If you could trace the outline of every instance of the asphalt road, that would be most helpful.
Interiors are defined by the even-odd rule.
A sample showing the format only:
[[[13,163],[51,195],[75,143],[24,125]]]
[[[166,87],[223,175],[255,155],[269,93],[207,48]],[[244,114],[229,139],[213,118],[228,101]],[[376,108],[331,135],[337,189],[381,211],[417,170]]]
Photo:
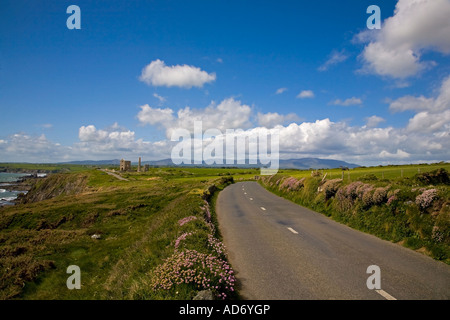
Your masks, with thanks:
[[[240,292],[243,298],[259,300],[348,299],[355,300],[395,299],[399,300],[408,299],[450,299],[450,266],[414,251],[340,224],[321,214],[302,207],[269,192],[255,182],[243,182],[228,186],[219,195],[216,207],[220,231],[228,251],[229,259],[241,287]],[[377,274],[366,270],[373,265],[379,266],[380,288],[368,289],[367,280],[371,277],[370,283],[375,283],[372,278]]]

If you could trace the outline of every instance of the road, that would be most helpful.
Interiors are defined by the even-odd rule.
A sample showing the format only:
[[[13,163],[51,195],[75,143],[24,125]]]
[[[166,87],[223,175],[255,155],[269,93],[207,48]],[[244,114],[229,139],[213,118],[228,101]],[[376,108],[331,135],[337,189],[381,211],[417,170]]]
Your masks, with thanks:
[[[121,176],[115,173],[102,169],[99,170],[102,171],[122,181],[129,181],[128,179],[124,178]]]
[[[220,192],[216,206],[219,228],[228,251],[229,259],[240,285],[240,293],[244,299],[267,300],[340,299],[338,300],[414,299],[427,300],[450,299],[450,266],[417,252],[342,225],[321,214],[302,207],[269,192],[256,182],[241,182],[229,186]],[[374,283],[373,278],[380,274],[380,288],[369,289],[366,282]],[[379,266],[379,273],[368,272],[368,267],[374,265]]]

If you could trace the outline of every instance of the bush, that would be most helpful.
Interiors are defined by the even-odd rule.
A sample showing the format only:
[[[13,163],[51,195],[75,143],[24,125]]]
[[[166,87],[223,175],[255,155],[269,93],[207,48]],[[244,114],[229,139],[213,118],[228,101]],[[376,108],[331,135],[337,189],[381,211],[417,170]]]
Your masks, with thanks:
[[[359,180],[365,182],[377,181],[379,179],[373,174],[366,174],[362,176]]]
[[[289,191],[296,191],[303,187],[303,183],[305,179],[306,178],[299,179],[299,180],[293,177],[289,177],[285,179],[282,182],[279,187],[281,189],[285,189]]]
[[[373,194],[372,198],[373,204],[378,205],[382,204],[382,203],[386,202],[387,199],[388,187],[378,187],[380,188],[376,188]]]
[[[436,184],[444,184],[449,185],[450,183],[450,178],[448,173],[446,169],[442,168],[429,172],[418,174],[415,177],[416,181],[417,181],[422,184],[428,185],[431,184],[435,185]]]
[[[415,202],[419,207],[422,210],[427,208],[432,204],[433,200],[435,200],[437,196],[437,190],[435,189],[429,189],[424,191],[423,192],[423,193],[417,196],[415,200]]]
[[[325,199],[329,199],[333,197],[334,197],[340,186],[342,182],[342,179],[333,179],[327,181],[323,184],[322,189],[325,195]]]

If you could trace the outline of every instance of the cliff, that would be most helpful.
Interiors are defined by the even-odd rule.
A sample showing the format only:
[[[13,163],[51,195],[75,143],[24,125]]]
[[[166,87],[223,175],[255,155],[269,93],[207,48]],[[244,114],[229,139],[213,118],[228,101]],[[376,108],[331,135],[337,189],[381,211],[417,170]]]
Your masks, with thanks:
[[[36,180],[35,183],[27,194],[21,197],[18,202],[23,203],[31,203],[53,198],[62,195],[72,195],[80,193],[86,188],[88,177],[86,174],[80,173],[71,173],[69,174],[60,173],[56,174],[52,174],[45,178]]]

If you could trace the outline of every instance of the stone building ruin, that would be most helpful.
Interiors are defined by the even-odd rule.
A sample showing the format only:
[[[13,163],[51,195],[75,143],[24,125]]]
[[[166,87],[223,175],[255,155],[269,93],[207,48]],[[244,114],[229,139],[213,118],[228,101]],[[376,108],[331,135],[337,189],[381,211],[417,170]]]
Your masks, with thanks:
[[[121,159],[120,162],[120,171],[131,171],[131,161],[127,161],[123,159]]]

